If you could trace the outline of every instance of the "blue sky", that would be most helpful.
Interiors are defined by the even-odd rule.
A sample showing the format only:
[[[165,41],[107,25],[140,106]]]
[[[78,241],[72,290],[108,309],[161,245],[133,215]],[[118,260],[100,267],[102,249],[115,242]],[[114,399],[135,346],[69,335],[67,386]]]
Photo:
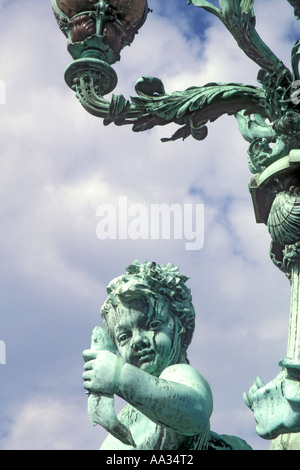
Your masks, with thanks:
[[[210,125],[208,139],[199,143],[192,139],[162,144],[160,138],[172,135],[176,127],[170,126],[135,135],[129,127],[103,126],[101,121],[85,112],[64,82],[64,70],[71,61],[66,48],[66,39],[58,29],[52,14],[50,1],[26,0],[21,2],[0,0],[0,78],[5,84],[5,104],[0,105],[1,160],[0,209],[1,224],[0,241],[1,278],[0,315],[0,340],[6,344],[6,365],[0,365],[0,449],[97,449],[105,435],[103,429],[91,427],[86,411],[86,398],[82,385],[82,350],[89,347],[92,328],[100,322],[99,310],[105,298],[106,285],[135,259],[172,263],[188,276],[197,314],[196,332],[189,353],[191,363],[209,380],[214,396],[212,428],[216,432],[240,436],[256,449],[267,449],[270,444],[256,436],[253,416],[243,403],[242,394],[248,390],[257,374],[267,381],[279,373],[278,361],[285,355],[289,312],[289,283],[269,259],[269,237],[265,226],[256,225],[248,188],[247,143],[242,140],[233,117],[225,117]],[[123,50],[121,61],[114,66],[119,79],[115,94],[134,95],[134,84],[141,75],[153,75],[162,78],[167,92],[216,81],[232,81],[255,84],[258,67],[243,55],[221,23],[208,14],[181,0],[164,1],[152,0],[149,4],[153,11],[131,47]],[[205,204],[204,245],[200,251],[186,251],[184,240],[99,240],[96,235],[97,209],[103,203],[117,205],[119,196],[126,196],[131,204],[143,204],[148,208],[154,203]],[[288,2],[281,0],[261,0],[256,7],[257,27],[267,43],[287,65],[298,25]]]

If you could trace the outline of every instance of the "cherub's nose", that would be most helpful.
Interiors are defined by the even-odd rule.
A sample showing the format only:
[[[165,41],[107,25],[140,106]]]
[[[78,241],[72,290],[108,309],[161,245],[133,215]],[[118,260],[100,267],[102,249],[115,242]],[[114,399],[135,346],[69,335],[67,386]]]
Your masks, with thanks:
[[[132,349],[135,351],[137,351],[146,347],[149,347],[150,343],[149,339],[145,331],[141,330],[136,330],[133,335],[132,338]]]

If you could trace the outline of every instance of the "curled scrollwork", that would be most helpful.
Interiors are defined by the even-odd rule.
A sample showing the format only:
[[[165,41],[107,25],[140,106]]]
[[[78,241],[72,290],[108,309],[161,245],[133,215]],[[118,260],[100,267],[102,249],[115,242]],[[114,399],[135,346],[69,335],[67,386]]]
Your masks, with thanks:
[[[106,101],[99,92],[99,85],[90,75],[86,82],[82,79],[75,82],[73,86],[83,106],[93,114],[103,118],[105,126],[113,122],[117,125],[131,124],[133,131],[138,132],[147,130],[159,125],[164,125],[174,122],[182,127],[170,138],[162,139],[164,141],[175,140],[180,138],[184,139],[191,135],[198,140],[203,140],[207,134],[207,122],[215,120],[223,114],[234,114],[246,108],[252,113],[259,113],[264,114],[264,92],[259,87],[236,84],[210,83],[202,87],[191,87],[184,91],[166,94],[162,83],[159,79],[151,77],[142,77],[136,85],[137,97],[131,97],[131,101],[126,100],[123,96],[112,96],[111,102]]]
[[[248,162],[249,168],[252,173],[260,173],[273,163],[289,154],[292,149],[299,148],[300,142],[300,118],[299,114],[293,111],[288,111],[283,116],[271,123],[260,115],[249,116],[244,112],[239,112],[236,116],[242,136],[250,143],[248,150]]]

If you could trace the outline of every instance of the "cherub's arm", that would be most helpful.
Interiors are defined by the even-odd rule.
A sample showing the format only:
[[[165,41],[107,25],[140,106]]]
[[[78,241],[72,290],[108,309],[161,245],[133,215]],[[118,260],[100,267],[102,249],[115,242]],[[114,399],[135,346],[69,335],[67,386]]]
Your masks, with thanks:
[[[127,363],[123,368],[119,388],[121,396],[132,405],[138,409],[150,419],[156,423],[164,425],[181,434],[188,435],[194,435],[205,430],[209,421],[212,410],[212,397],[210,389],[207,383],[199,373],[189,366],[181,364],[168,367],[159,378],[154,377],[143,371]]]
[[[184,435],[195,435],[204,431],[207,427],[212,410],[212,394],[209,386],[203,377],[195,370],[187,364],[178,364],[169,367],[157,378],[138,368],[125,362],[119,357],[106,351],[102,351],[95,360],[89,361],[85,367],[89,370],[84,373],[85,387],[88,391],[114,394],[118,395],[140,411],[151,420]]]

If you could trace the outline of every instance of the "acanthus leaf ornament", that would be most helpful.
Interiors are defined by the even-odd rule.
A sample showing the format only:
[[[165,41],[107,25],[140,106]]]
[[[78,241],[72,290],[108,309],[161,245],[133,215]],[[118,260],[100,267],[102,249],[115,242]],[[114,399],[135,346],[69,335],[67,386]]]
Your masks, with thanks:
[[[207,1],[197,0],[189,0],[189,4],[193,4],[197,7],[202,8],[212,13],[218,17],[234,38],[239,47],[243,50],[246,55],[263,69],[270,73],[274,72],[280,67],[288,71],[284,65],[264,42],[255,29],[255,14],[253,8],[254,0],[219,0],[220,9],[216,7]]]
[[[92,115],[102,118],[105,125],[113,122],[117,125],[131,124],[133,131],[138,132],[174,122],[181,127],[172,137],[161,139],[165,142],[191,136],[202,141],[207,135],[207,123],[225,114],[236,116],[242,134],[249,142],[249,168],[253,173],[262,171],[270,164],[288,154],[290,150],[299,146],[299,115],[297,107],[291,98],[293,84],[299,75],[299,41],[292,50],[292,72],[287,68],[261,39],[255,28],[254,0],[219,0],[220,9],[205,0],[192,0],[188,2],[217,16],[233,36],[242,50],[259,66],[258,81],[260,86],[254,87],[242,84],[211,83],[170,94],[165,93],[164,86],[158,78],[142,77],[137,83],[136,91],[138,95],[127,100],[122,96],[113,95],[110,102],[103,97],[113,91],[117,84],[117,77],[111,65],[119,58],[119,52],[111,44],[118,42],[120,27],[127,31],[133,26],[136,33],[145,20],[149,10],[146,0],[99,0],[52,0],[52,5],[60,26],[69,39],[68,49],[75,60],[67,69],[65,75],[66,82],[75,92],[83,107]],[[72,42],[72,33],[81,38],[84,30],[88,34],[93,32],[91,19],[96,22],[96,33],[78,42]],[[255,123],[255,134],[251,138],[252,128],[253,119]],[[160,83],[158,90],[152,89],[154,83]],[[75,17],[69,18],[66,13],[70,16],[76,11]],[[91,8],[90,12],[85,12],[85,8]],[[70,5],[69,11],[65,3]],[[129,43],[133,38],[131,34]]]
[[[192,87],[184,91],[174,92],[170,94],[162,93],[163,85],[158,79],[151,77],[143,77],[138,81],[136,89],[138,96],[134,97],[129,101],[122,96],[112,96],[111,102],[104,99],[100,92],[101,84],[97,84],[97,76],[93,77],[89,75],[75,81],[73,87],[83,107],[92,114],[104,119],[104,124],[107,125],[113,122],[117,125],[131,124],[134,132],[144,131],[158,125],[166,125],[174,122],[183,127],[170,139],[163,139],[163,141],[174,140],[178,138],[186,138],[191,135],[199,141],[207,136],[206,125],[209,121],[213,121],[224,114],[234,114],[246,108],[252,113],[264,113],[264,93],[261,89],[254,86],[246,86],[239,84],[210,83],[202,87]],[[155,82],[160,84],[160,93],[151,93],[149,84]]]

